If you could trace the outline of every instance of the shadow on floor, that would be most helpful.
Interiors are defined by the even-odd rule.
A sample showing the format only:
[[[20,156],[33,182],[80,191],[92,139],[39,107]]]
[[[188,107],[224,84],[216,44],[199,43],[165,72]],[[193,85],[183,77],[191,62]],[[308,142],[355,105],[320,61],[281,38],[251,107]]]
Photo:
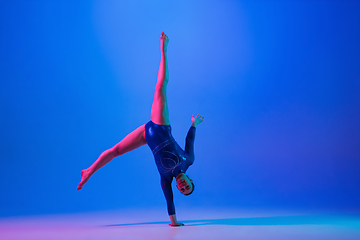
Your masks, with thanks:
[[[239,226],[260,225],[303,225],[307,224],[316,225],[344,225],[360,227],[360,216],[346,215],[318,215],[314,216],[288,216],[266,217],[244,218],[213,219],[195,220],[191,220],[181,221],[187,226],[214,225],[235,225]],[[157,224],[167,224],[170,222],[145,222],[143,223],[132,223],[120,224],[106,225],[102,227],[128,226],[146,225]]]

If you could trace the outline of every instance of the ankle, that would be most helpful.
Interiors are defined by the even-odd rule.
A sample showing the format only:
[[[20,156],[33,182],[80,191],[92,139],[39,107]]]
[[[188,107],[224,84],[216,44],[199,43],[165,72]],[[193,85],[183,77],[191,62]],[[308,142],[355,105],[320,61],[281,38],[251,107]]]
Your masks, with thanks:
[[[90,176],[94,173],[94,169],[91,169],[91,167],[87,168],[89,169],[84,169],[85,174],[89,176]]]

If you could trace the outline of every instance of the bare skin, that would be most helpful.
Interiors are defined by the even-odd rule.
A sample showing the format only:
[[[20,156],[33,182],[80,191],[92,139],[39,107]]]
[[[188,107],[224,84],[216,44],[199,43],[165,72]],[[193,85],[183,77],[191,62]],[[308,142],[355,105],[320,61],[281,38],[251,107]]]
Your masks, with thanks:
[[[161,33],[160,42],[161,58],[158,73],[157,82],[155,88],[154,97],[151,112],[151,121],[157,124],[162,125],[169,125],[170,123],[169,117],[169,113],[167,101],[167,86],[169,79],[169,74],[167,60],[167,48],[169,39],[163,32]]]
[[[169,216],[171,223],[169,225],[173,227],[185,226],[184,225],[184,224],[177,221],[176,216],[176,214],[172,215],[169,215]]]
[[[203,117],[198,114],[197,114],[195,118],[193,114],[191,120],[192,121],[192,125],[193,127],[197,127],[197,125],[203,122],[204,117]]]
[[[158,73],[157,82],[155,88],[154,98],[151,111],[151,121],[160,125],[170,125],[166,91],[167,84],[169,80],[169,74],[167,64],[167,47],[169,39],[162,31],[160,41],[161,59]],[[77,188],[77,191],[81,189],[94,173],[109,162],[116,157],[124,154],[142,146],[147,144],[145,136],[145,124],[139,127],[129,134],[117,144],[113,147],[101,153],[97,160],[88,168],[81,171],[81,176],[82,178]],[[203,121],[203,117],[198,115],[194,118],[194,114],[191,119],[192,123],[192,126],[196,127],[200,123]],[[169,216],[171,222],[170,226],[183,226],[184,224],[178,222],[175,214]],[[188,188],[188,181],[190,181],[185,174],[180,178],[182,179],[180,185],[184,188]]]
[[[192,192],[193,188],[192,181],[193,180],[189,179],[187,175],[183,173],[178,173],[180,174],[176,177],[177,187],[182,194],[187,195]]]
[[[113,147],[109,149],[104,151],[94,163],[88,168],[81,171],[81,176],[82,178],[78,186],[77,190],[81,190],[83,186],[95,172],[112,160],[114,158],[118,156],[122,155],[135,149],[146,144],[145,133],[145,125],[142,125],[132,132],[126,136],[126,137]]]

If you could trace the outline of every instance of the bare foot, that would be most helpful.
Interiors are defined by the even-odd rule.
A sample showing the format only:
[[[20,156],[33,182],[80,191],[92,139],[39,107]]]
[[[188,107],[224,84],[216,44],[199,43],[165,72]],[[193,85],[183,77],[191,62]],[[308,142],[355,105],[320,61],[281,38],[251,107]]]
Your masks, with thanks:
[[[165,53],[167,51],[167,47],[169,40],[168,35],[167,37],[163,31],[161,34],[160,43],[161,51]]]
[[[81,171],[81,175],[82,177],[81,181],[78,186],[77,191],[81,190],[83,186],[88,180],[90,178],[91,174],[90,174],[88,169],[85,169]]]

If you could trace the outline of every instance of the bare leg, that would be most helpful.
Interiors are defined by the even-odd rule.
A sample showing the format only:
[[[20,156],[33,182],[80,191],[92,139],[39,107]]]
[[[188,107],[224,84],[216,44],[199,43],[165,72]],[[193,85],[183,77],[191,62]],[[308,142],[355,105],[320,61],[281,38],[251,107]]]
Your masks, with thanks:
[[[170,125],[168,107],[166,94],[166,90],[167,84],[169,80],[169,76],[167,64],[167,46],[169,39],[162,31],[160,40],[161,54],[161,59],[158,74],[157,82],[155,88],[154,98],[151,111],[151,121],[157,124],[162,125]]]
[[[77,190],[80,190],[83,186],[94,173],[109,162],[114,158],[118,156],[122,155],[135,149],[146,144],[145,133],[145,125],[142,125],[128,135],[112,148],[104,151],[94,163],[88,168],[81,171],[82,180],[78,186]]]

